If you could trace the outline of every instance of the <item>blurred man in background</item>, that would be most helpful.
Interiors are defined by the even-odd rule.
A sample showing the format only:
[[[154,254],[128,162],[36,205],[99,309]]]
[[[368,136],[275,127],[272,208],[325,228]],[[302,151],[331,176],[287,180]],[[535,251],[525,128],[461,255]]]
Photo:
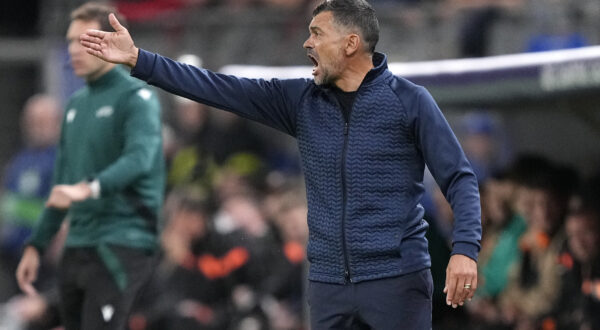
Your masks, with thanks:
[[[108,28],[107,15],[115,9],[99,3],[86,3],[72,12],[71,21],[66,37],[74,73],[86,80],[86,86],[74,94],[68,102],[64,118],[53,179],[54,184],[40,220],[25,250],[17,271],[17,278],[20,288],[29,295],[37,294],[33,284],[37,277],[40,258],[68,213],[70,227],[60,269],[59,286],[63,323],[66,329],[123,329],[136,294],[149,276],[152,268],[153,254],[157,246],[157,215],[162,205],[164,184],[164,166],[161,139],[160,106],[154,93],[144,84],[130,78],[122,68],[99,60],[87,54],[79,42],[79,35],[88,29]]]
[[[7,164],[3,179],[3,189],[0,198],[0,303],[19,292],[14,276],[22,251],[23,245],[30,235],[42,211],[44,201],[50,191],[56,151],[56,145],[60,132],[61,109],[57,100],[47,95],[37,94],[29,98],[25,104],[22,116],[21,125],[24,146]]]

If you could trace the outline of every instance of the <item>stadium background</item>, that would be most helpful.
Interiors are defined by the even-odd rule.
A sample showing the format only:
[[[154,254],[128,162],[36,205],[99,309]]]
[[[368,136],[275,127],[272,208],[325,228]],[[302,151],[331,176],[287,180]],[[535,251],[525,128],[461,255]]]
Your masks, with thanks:
[[[536,154],[572,168],[585,183],[598,174],[600,161],[600,50],[594,46],[600,44],[600,2],[593,0],[373,0],[382,28],[377,50],[387,53],[389,61],[410,68],[414,61],[422,71],[408,73],[408,77],[430,89],[468,152],[480,166],[480,184],[508,169],[522,154]],[[307,26],[314,0],[122,0],[114,2],[129,20],[130,30],[138,46],[174,58],[185,59],[209,69],[231,73],[245,72],[255,65],[270,67],[275,74],[286,74],[288,67],[307,66],[309,62],[301,45],[308,35]],[[83,83],[70,72],[64,37],[70,10],[84,2],[75,0],[17,1],[6,0],[0,4],[0,163],[4,167],[21,146],[20,117],[25,99],[38,92],[50,93],[62,102]],[[264,166],[266,185],[277,185],[281,182],[295,182],[299,174],[294,141],[262,126],[237,122],[219,112],[203,108],[199,110],[210,114],[210,121],[232,149],[257,154]],[[185,143],[172,110],[187,103],[160,91],[167,134],[173,138],[173,156]],[[261,147],[236,145],[227,139],[246,139],[241,132],[249,132]],[[513,70],[518,58],[495,56],[528,53],[526,70]],[[226,164],[241,171],[249,162],[237,159]],[[560,54],[558,64],[548,64],[549,54]],[[439,212],[431,192],[430,213]],[[552,88],[547,81],[564,81]],[[438,62],[447,59],[464,59],[457,62]],[[486,62],[485,69],[477,69],[482,60]],[[215,215],[223,206],[217,203]],[[573,60],[582,53],[586,58]],[[453,320],[444,326],[457,325]],[[460,314],[468,320],[474,318]]]

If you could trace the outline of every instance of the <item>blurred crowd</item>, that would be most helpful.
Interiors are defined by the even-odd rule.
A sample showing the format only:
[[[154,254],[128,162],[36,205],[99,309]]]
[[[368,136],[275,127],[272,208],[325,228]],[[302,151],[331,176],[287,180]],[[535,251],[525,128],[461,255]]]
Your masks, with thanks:
[[[165,112],[164,151],[168,161],[168,191],[162,218],[161,250],[152,280],[143,291],[129,323],[130,329],[307,329],[304,293],[307,265],[305,250],[308,235],[304,189],[297,156],[292,143],[280,135],[232,115],[177,97]],[[510,157],[500,121],[489,113],[475,112],[461,116],[455,125],[463,146],[478,176],[481,191],[483,234],[477,295],[464,309],[455,310],[446,306],[442,288],[451,245],[452,211],[430,176],[426,174],[427,195],[423,201],[430,226],[428,234],[435,287],[434,300],[434,329],[600,329],[600,177],[582,177],[575,169],[532,153]],[[0,329],[52,329],[58,325],[54,274],[67,224],[45,257],[43,271],[36,283],[42,295],[31,297],[20,294],[14,279],[14,271],[24,243],[31,231],[49,187],[61,111],[56,100],[46,95],[35,95],[24,105],[22,125],[24,147],[6,166],[0,200]]]
[[[418,29],[428,29],[444,25],[443,21],[456,21],[455,54],[446,53],[444,57],[479,57],[493,54],[499,50],[493,48],[497,35],[496,26],[501,25],[512,25],[516,24],[526,28],[520,34],[526,35],[521,44],[510,50],[520,52],[536,52],[548,50],[583,47],[598,42],[597,31],[590,31],[588,22],[595,22],[600,14],[600,4],[593,0],[560,1],[556,0],[370,0],[381,17],[392,17],[391,23],[397,31],[407,26],[416,28],[413,33],[418,33]],[[116,2],[121,12],[132,21],[140,21],[158,19],[170,13],[179,12],[191,9],[225,9],[229,13],[257,8],[302,13],[298,18],[308,15],[320,1],[316,0],[133,0],[118,0]]]
[[[574,329],[583,330],[600,329],[600,248],[600,173],[585,178],[576,169],[536,154],[520,154],[503,160],[502,126],[487,113],[469,113],[461,119],[458,130],[461,134],[461,142],[478,177],[481,197],[483,233],[481,250],[478,263],[479,270],[478,287],[475,297],[461,314],[444,309],[444,296],[433,296],[437,307],[437,322],[433,328],[446,329]],[[428,208],[430,224],[430,246],[434,265],[432,270],[437,273],[438,287],[443,286],[444,263],[439,261],[447,258],[448,244],[440,247],[439,237],[448,242],[452,219],[452,211],[438,189],[432,188],[433,207]]]

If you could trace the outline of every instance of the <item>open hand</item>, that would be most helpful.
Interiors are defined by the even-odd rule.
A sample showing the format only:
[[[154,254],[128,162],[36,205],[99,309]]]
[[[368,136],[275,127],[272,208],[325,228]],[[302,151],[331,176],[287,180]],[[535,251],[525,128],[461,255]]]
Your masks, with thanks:
[[[111,13],[109,16],[109,21],[115,32],[110,32],[90,29],[80,36],[80,43],[85,48],[88,53],[108,62],[127,65],[133,68],[137,61],[138,49],[135,45],[127,29],[119,23],[115,15]]]

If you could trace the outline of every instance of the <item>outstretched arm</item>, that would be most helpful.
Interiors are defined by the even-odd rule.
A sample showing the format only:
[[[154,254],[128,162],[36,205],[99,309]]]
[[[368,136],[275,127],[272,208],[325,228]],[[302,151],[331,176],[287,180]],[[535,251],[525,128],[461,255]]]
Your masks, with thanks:
[[[134,67],[137,61],[138,53],[138,49],[135,45],[127,29],[119,23],[115,15],[111,13],[109,16],[109,21],[115,32],[110,32],[95,30],[88,30],[80,36],[80,41],[88,53],[108,62],[119,64],[124,64],[130,67]]]
[[[245,118],[259,122],[291,135],[295,137],[296,109],[311,82],[306,79],[271,80],[267,81],[259,79],[247,79],[224,75],[174,61],[165,57],[145,51],[136,47],[127,29],[120,24],[114,15],[110,13],[109,20],[115,32],[109,32],[94,30],[89,30],[80,36],[80,42],[86,49],[88,53],[108,62],[127,65],[133,68],[132,76],[145,81],[169,92],[204,104],[235,113]]]

